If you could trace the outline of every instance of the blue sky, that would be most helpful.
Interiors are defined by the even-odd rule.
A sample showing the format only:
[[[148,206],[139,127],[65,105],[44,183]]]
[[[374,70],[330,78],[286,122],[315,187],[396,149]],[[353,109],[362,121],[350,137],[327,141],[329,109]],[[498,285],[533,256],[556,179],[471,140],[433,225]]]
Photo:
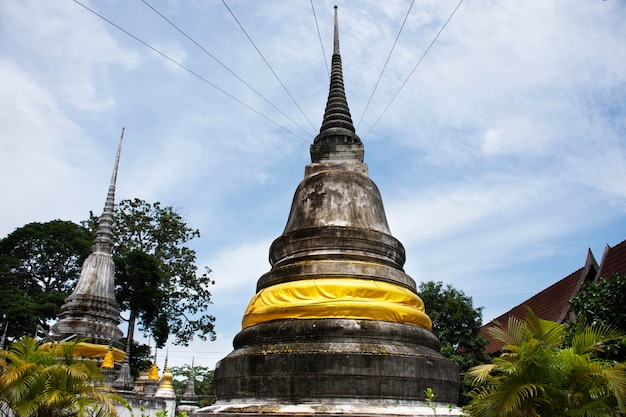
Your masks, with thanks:
[[[573,2],[562,0],[495,1],[465,0],[406,84],[401,87],[459,0],[416,0],[369,107],[365,109],[411,1],[314,1],[326,61],[331,62],[333,4],[338,3],[342,55],[347,98],[372,177],[380,188],[392,233],[406,246],[406,272],[418,282],[432,280],[453,284],[482,306],[485,321],[495,317],[583,265],[588,247],[600,261],[605,244],[614,245],[626,239],[626,1],[619,0]],[[283,232],[295,188],[302,179],[311,141],[319,129],[328,92],[328,73],[310,1],[228,0],[227,4],[294,99],[290,98],[221,1],[151,0],[147,2],[263,96],[255,93],[140,0],[84,0],[84,4],[250,107],[245,106],[70,0],[3,0],[0,7],[0,176],[4,179],[0,226],[2,237],[28,222],[61,219],[77,221],[102,210],[121,128],[127,128],[118,177],[117,199],[138,198],[173,206],[203,235],[190,243],[197,252],[199,266],[210,266],[215,282],[212,311],[217,318],[217,342],[194,341],[188,349],[170,346],[170,362],[211,366],[228,352],[258,278],[270,268],[267,258],[270,243]]]

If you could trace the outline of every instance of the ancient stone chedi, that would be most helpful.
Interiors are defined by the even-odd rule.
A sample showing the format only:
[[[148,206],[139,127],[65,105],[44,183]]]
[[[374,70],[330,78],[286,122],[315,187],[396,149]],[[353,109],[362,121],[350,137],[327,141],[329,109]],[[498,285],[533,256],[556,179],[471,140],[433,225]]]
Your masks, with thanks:
[[[456,404],[459,387],[459,375],[455,365],[439,354],[439,340],[430,332],[431,322],[417,293],[414,280],[403,271],[405,253],[402,244],[391,235],[378,188],[368,176],[368,169],[364,161],[364,146],[355,131],[345,96],[338,36],[337,11],[335,7],[335,28],[330,91],[321,128],[310,149],[311,163],[306,166],[304,179],[297,188],[285,230],[272,244],[269,256],[272,269],[258,280],[257,291],[243,316],[243,329],[234,339],[234,351],[219,362],[215,371],[216,404],[198,412],[242,415],[260,413],[271,415],[341,415],[352,414],[401,415],[425,415],[425,390],[432,387],[439,402]]]
[[[115,298],[114,287],[115,266],[112,259],[113,239],[114,205],[116,182],[124,131],[122,130],[110,184],[103,212],[97,227],[95,240],[92,246],[92,252],[84,262],[82,267],[81,274],[72,294],[66,299],[61,309],[58,322],[52,326],[52,337],[56,340],[62,340],[74,336],[79,339],[87,339],[89,343],[82,343],[74,349],[74,353],[79,356],[98,358],[102,358],[112,345],[116,363],[124,360],[123,346],[120,341],[123,335],[118,326],[120,319],[119,305]]]

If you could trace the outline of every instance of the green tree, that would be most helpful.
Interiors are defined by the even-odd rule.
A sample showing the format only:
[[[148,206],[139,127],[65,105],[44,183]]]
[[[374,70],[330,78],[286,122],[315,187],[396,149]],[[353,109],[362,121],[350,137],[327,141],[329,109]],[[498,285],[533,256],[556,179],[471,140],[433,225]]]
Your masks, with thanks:
[[[524,321],[511,316],[506,327],[497,325],[489,329],[491,336],[504,343],[502,353],[489,364],[480,365],[471,369],[466,378],[475,387],[470,394],[472,400],[464,409],[473,417],[511,417],[534,416],[546,417],[593,416],[614,416],[617,408],[623,413],[626,409],[626,364],[602,359],[598,356],[607,342],[623,338],[624,334],[618,330],[604,325],[580,327],[574,335],[570,345],[566,345],[566,334],[565,325],[540,319],[530,309]]]
[[[0,297],[3,301],[3,313],[8,324],[7,338],[13,340],[25,334],[32,334],[37,324],[47,329],[47,321],[56,318],[65,299],[69,295],[80,275],[83,262],[90,253],[93,236],[89,230],[69,221],[54,220],[46,223],[31,223],[19,228],[0,241]]]
[[[210,405],[215,401],[215,397],[213,381],[214,375],[214,370],[210,370],[208,367],[198,366],[193,366],[194,382],[195,393],[198,397],[199,405],[202,407]],[[174,376],[173,384],[178,398],[184,393],[192,374],[192,368],[189,364],[184,366],[171,368],[172,373]]]
[[[119,404],[130,410],[125,400],[111,392],[102,382],[102,375],[96,364],[90,361],[76,360],[72,354],[76,342],[61,343],[48,350],[41,349],[41,344],[29,336],[12,343],[9,349],[0,351],[0,410],[3,416],[32,417],[88,417],[92,416],[105,417],[117,417],[115,405]]]
[[[150,346],[145,344],[141,344],[133,341],[131,347],[130,347],[129,364],[131,375],[134,378],[138,378],[141,371],[146,371],[150,369],[153,362],[153,358]],[[126,345],[126,338],[121,339],[122,344]]]
[[[130,310],[129,333],[132,339],[135,320],[139,324],[140,330],[151,335],[157,347],[162,347],[170,335],[175,335],[175,344],[187,345],[195,334],[205,341],[208,336],[215,340],[214,317],[207,313],[211,300],[210,286],[214,283],[209,276],[210,270],[200,274],[196,265],[196,253],[184,244],[199,236],[199,230],[190,228],[180,214],[170,206],[163,208],[159,202],[151,204],[139,199],[120,201],[116,208],[114,259],[116,263],[116,295],[123,309]],[[92,215],[88,224],[94,227],[98,219]]]
[[[442,355],[456,363],[462,376],[472,367],[490,361],[490,357],[484,352],[487,341],[480,333],[482,322],[482,307],[474,307],[472,298],[448,284],[444,286],[442,282],[421,282],[418,289],[419,294],[425,305],[426,311],[433,324],[432,332],[440,339]],[[467,400],[466,392],[470,390],[468,385],[462,384],[460,394],[460,405],[464,404]]]
[[[569,324],[572,331],[579,326],[601,324],[614,326],[626,333],[626,275],[613,274],[608,277],[603,277],[598,280],[586,282],[583,287],[569,303],[577,318]],[[623,339],[606,345],[607,358],[622,361],[626,361],[626,344]]]

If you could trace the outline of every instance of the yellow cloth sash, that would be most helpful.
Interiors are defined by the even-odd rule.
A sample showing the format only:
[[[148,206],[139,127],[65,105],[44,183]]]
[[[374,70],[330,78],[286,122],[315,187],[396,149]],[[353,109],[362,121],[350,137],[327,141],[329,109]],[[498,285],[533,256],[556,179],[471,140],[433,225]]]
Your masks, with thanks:
[[[407,288],[386,282],[348,278],[324,278],[293,281],[274,285],[261,290],[251,300],[244,315],[242,323],[243,328],[264,322],[280,319],[299,319],[344,318],[389,321],[419,326],[431,330],[432,326],[431,320],[424,312],[424,304],[418,296]]]
[[[109,351],[109,346],[105,345],[101,345],[84,342],[81,342],[76,344],[73,350],[73,357],[100,358],[105,358],[105,357]],[[120,363],[124,361],[125,356],[125,352],[116,348],[111,349],[114,361]],[[45,351],[49,351],[55,345],[57,355],[61,353],[60,347],[52,343],[45,343],[39,348]]]

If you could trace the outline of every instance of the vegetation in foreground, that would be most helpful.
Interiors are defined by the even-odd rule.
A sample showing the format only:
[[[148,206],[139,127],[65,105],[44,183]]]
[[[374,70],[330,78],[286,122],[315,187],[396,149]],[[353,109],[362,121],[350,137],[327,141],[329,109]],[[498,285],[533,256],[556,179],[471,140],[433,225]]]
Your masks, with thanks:
[[[27,417],[117,417],[115,405],[118,404],[130,409],[126,401],[103,384],[103,377],[97,365],[93,361],[79,360],[73,356],[73,350],[77,342],[67,342],[55,344],[54,349],[45,350],[41,348],[41,343],[30,337],[25,337],[12,343],[8,350],[0,350],[0,415],[4,417],[12,416]]]
[[[604,347],[609,343],[624,339],[624,333],[612,327],[604,325],[579,327],[568,344],[566,334],[566,325],[540,319],[530,309],[524,321],[511,317],[506,327],[499,325],[490,329],[491,335],[505,344],[501,354],[490,363],[474,367],[467,373],[466,380],[475,387],[470,393],[470,403],[463,408],[471,417],[573,417],[616,416],[618,410],[623,414],[626,410],[626,364],[603,358]]]

